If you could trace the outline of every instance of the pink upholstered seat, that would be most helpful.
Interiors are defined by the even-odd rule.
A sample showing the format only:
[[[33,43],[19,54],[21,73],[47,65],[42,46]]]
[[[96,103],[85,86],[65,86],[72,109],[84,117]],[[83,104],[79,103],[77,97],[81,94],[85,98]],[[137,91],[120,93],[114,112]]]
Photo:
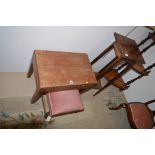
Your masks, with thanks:
[[[132,116],[132,120],[136,127],[137,128],[142,129],[153,128],[153,121],[151,113],[150,113],[148,108],[145,104],[139,103],[134,103],[132,104],[128,104],[127,108],[130,113],[131,118]]]
[[[53,92],[47,94],[50,107],[50,113],[52,116],[61,115],[63,114],[76,112],[84,110],[80,95],[79,90],[75,90],[77,89],[73,90],[67,90],[63,91]]]

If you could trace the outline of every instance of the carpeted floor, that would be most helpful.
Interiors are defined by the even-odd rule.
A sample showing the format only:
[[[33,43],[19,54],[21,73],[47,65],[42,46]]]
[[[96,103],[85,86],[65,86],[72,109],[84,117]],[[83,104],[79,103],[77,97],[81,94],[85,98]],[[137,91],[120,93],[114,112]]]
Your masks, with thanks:
[[[81,95],[85,110],[82,112],[60,116],[59,116],[52,118],[52,122],[50,124],[46,124],[46,123],[43,117],[43,110],[41,98],[37,103],[33,104],[30,104],[30,96],[26,97],[20,97],[0,98],[0,127],[4,129],[6,125],[7,127],[5,128],[44,128],[53,129],[51,128],[58,129],[113,129],[119,129],[130,128],[127,118],[125,110],[123,109],[116,111],[109,111],[108,107],[119,104],[126,101],[123,93],[122,93],[116,88],[112,86],[110,86],[104,91],[103,91],[98,95],[94,97],[92,96],[96,90],[91,90]],[[12,126],[10,126],[10,122],[14,122]]]

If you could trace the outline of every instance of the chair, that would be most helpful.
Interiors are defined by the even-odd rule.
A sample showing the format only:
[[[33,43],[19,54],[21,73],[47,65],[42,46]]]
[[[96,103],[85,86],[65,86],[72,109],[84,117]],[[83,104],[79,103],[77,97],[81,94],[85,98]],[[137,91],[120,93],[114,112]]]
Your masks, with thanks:
[[[81,99],[80,95],[79,90],[75,89],[74,90],[70,90],[60,91],[48,93],[46,94],[48,106],[48,110],[50,111],[45,110],[45,104],[44,104],[45,118],[49,115],[53,117],[54,116],[58,116],[71,113],[83,111],[84,109]],[[44,103],[45,103],[46,102],[42,102]]]
[[[154,127],[155,125],[154,119],[155,113],[155,111],[153,111],[147,106],[150,104],[154,102],[155,102],[155,98],[154,100],[149,101],[145,103],[137,102],[127,103],[123,103],[116,107],[112,107],[108,109],[113,110],[117,110],[121,108],[125,108],[127,113],[128,119],[129,122],[132,128],[139,129],[150,129]]]

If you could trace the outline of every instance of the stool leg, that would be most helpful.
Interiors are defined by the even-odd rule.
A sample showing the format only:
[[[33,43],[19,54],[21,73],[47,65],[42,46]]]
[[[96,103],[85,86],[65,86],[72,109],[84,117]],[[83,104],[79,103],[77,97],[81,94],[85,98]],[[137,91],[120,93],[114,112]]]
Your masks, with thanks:
[[[44,99],[43,95],[41,98],[42,98],[43,107],[44,113],[44,118],[47,119],[47,118],[50,114],[49,108],[47,111]]]

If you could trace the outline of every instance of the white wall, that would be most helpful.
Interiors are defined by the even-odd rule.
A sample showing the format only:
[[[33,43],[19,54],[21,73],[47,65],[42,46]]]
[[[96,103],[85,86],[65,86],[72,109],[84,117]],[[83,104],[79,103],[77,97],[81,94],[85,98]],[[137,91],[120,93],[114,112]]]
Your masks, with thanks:
[[[99,53],[114,40],[113,32],[117,32],[124,35],[128,33],[133,27],[103,27],[105,26],[99,27],[90,27],[92,26],[80,27],[73,26],[69,27],[0,27],[0,72],[25,72],[27,69],[34,49],[56,50],[67,51],[81,52],[85,52],[89,54],[90,59],[92,59]]]

